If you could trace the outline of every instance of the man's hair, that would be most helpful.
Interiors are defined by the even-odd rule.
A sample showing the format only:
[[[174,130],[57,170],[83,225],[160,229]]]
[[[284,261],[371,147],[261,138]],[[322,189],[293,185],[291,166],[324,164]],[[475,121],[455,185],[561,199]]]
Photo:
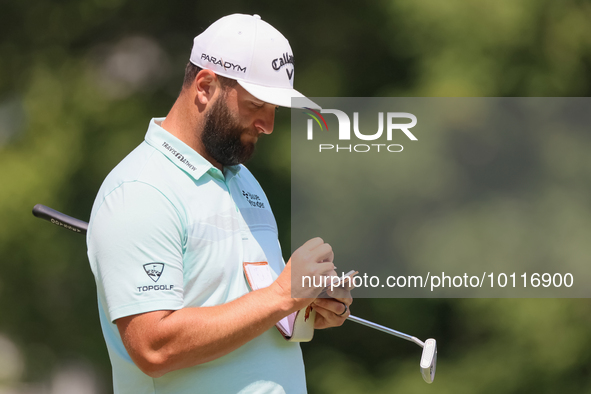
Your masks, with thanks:
[[[194,81],[197,75],[202,69],[201,67],[197,66],[190,62],[189,61],[185,69],[185,73],[183,83],[183,89],[190,87]],[[221,76],[216,74],[221,85],[224,89],[232,87],[238,84],[236,80]]]

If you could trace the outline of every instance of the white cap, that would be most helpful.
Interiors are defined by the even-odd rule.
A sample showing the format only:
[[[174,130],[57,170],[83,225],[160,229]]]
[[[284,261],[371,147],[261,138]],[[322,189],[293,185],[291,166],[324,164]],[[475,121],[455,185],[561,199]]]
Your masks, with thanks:
[[[213,23],[202,33],[195,38],[190,58],[191,63],[202,68],[211,70],[219,75],[237,80],[240,85],[251,94],[260,100],[276,105],[287,107],[292,107],[292,98],[306,98],[293,88],[294,74],[294,56],[288,41],[280,32],[256,15],[233,14],[222,18]],[[307,101],[304,107],[320,109],[318,105],[310,100],[306,99],[297,102]]]

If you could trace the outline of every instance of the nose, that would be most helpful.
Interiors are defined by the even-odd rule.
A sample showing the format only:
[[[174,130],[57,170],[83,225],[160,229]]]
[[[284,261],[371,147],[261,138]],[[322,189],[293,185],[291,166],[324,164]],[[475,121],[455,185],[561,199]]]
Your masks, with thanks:
[[[254,123],[255,128],[261,133],[266,134],[272,134],[274,126],[275,110],[275,106],[267,103],[257,112],[257,118]]]

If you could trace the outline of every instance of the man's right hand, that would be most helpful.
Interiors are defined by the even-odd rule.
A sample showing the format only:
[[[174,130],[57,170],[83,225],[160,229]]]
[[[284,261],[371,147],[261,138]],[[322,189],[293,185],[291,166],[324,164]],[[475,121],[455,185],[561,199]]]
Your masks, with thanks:
[[[322,291],[324,287],[303,286],[302,277],[306,277],[305,283],[319,284],[323,283],[326,276],[337,276],[333,262],[334,254],[330,245],[326,243],[320,238],[313,238],[304,244],[294,252],[282,272],[272,286],[275,286],[275,290],[283,297],[290,298],[293,303],[292,311],[299,310],[310,304]],[[307,277],[311,278],[309,283]]]

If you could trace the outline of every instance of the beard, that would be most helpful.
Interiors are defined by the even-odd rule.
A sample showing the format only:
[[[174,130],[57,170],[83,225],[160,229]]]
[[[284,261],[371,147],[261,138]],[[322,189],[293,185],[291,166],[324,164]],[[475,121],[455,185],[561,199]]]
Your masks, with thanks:
[[[223,166],[229,166],[244,163],[253,155],[255,148],[254,142],[242,142],[241,138],[243,134],[254,134],[247,129],[241,126],[235,117],[233,117],[228,108],[226,102],[226,94],[218,98],[206,116],[205,122],[201,138],[202,142],[207,153],[215,160]]]

